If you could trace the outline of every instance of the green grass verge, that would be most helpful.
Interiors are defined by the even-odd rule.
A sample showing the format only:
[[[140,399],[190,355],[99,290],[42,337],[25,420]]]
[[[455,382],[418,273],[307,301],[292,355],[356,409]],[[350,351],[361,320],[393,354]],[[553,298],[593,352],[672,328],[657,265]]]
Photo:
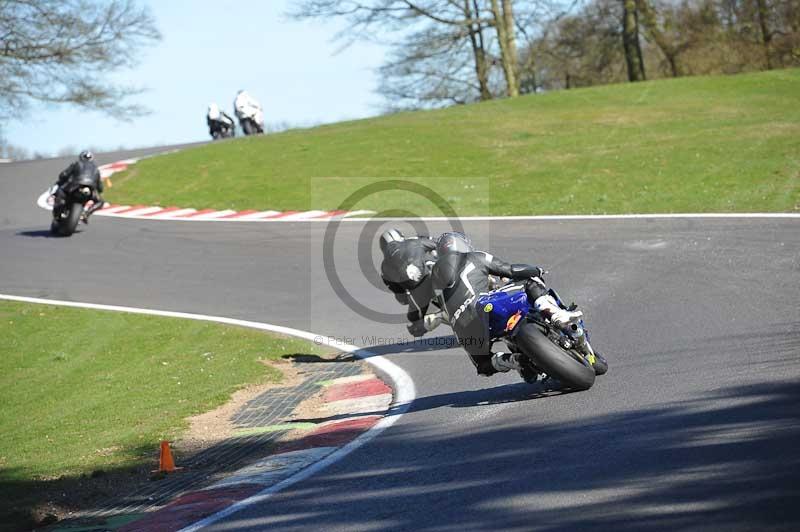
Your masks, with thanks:
[[[336,209],[346,194],[382,178],[416,178],[442,195],[460,215],[776,211],[800,211],[800,69],[731,76],[681,78],[556,92],[432,111],[407,113],[219,143],[142,161],[116,179],[107,197],[115,203],[189,206],[199,208],[277,210]],[[440,208],[413,194],[373,194],[355,207],[380,211],[402,207],[418,214],[440,215]]]
[[[157,456],[159,440],[176,438],[187,427],[186,417],[213,409],[227,401],[233,392],[248,384],[281,380],[279,372],[261,362],[297,353],[322,353],[308,342],[230,326],[188,320],[0,301],[0,488],[0,516],[38,504],[53,488],[97,471],[124,471],[151,462]]]

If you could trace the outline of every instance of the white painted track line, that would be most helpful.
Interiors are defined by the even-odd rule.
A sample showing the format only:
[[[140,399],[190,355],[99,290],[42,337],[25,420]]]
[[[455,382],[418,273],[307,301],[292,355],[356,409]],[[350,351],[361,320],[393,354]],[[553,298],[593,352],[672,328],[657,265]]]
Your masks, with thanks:
[[[341,220],[350,222],[375,220],[386,221],[400,221],[415,220],[437,222],[444,222],[453,220],[468,221],[545,221],[552,220],[556,221],[591,220],[618,220],[641,219],[709,219],[717,218],[726,219],[734,219],[738,218],[747,219],[757,218],[800,219],[800,213],[673,213],[651,214],[581,215],[531,215],[509,216],[467,216],[455,218],[441,217],[386,217],[352,218],[353,214],[360,211],[354,211],[350,216]]]

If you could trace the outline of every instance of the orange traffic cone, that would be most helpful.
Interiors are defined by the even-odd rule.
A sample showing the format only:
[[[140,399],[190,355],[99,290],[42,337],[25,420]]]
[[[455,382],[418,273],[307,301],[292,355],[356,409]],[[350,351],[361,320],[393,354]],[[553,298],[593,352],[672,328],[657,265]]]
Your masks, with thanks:
[[[162,441],[160,447],[160,451],[159,468],[158,472],[163,473],[168,473],[176,471],[179,468],[176,468],[170,446],[168,441]]]

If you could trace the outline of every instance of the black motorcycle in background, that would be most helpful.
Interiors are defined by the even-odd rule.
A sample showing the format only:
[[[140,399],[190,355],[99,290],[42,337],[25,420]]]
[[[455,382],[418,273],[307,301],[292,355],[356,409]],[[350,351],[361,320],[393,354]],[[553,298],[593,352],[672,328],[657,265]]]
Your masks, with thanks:
[[[220,122],[216,128],[212,129],[211,133],[212,139],[216,140],[221,139],[228,138],[232,138],[235,136],[235,132],[233,123],[228,124],[227,122]]]

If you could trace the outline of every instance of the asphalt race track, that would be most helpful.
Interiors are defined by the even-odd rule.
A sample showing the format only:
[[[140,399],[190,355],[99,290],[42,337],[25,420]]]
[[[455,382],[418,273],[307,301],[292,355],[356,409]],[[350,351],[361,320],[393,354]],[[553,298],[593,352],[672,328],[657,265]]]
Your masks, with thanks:
[[[322,265],[323,223],[226,223],[149,221],[97,218],[71,238],[49,238],[49,214],[34,203],[69,159],[0,164],[0,293],[211,314],[268,322],[342,337],[359,343],[388,343],[374,349],[405,369],[416,383],[418,398],[398,422],[375,439],[317,475],[212,526],[213,530],[497,530],[800,530],[800,219],[682,219],[464,222],[477,245],[509,261],[539,263],[551,272],[547,282],[584,308],[595,348],[606,354],[612,369],[587,393],[549,394],[510,375],[480,379],[459,349],[437,349],[450,333],[446,326],[434,331],[432,345],[397,343],[408,336],[403,325],[374,322],[348,309],[332,291]],[[375,288],[359,269],[355,244],[365,224],[353,221],[341,225],[335,246],[337,271],[350,295],[382,311],[399,311],[390,295]],[[98,156],[101,164],[144,153],[139,151]],[[428,224],[434,233],[447,229],[446,223]]]

